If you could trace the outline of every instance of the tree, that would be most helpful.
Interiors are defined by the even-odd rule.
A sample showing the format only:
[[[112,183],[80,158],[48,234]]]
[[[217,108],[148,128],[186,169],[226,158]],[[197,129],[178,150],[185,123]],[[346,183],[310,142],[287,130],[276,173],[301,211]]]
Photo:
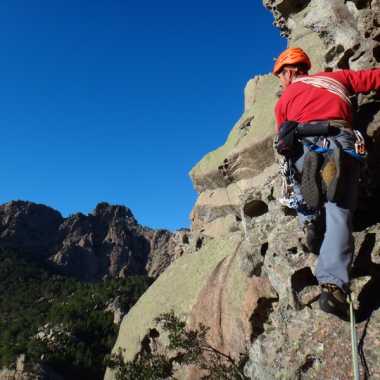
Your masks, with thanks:
[[[174,379],[175,365],[192,365],[206,372],[201,379],[206,380],[245,380],[249,379],[244,375],[243,369],[247,359],[247,353],[240,356],[239,360],[236,360],[228,354],[222,352],[209,343],[207,339],[209,328],[201,323],[196,330],[186,328],[186,323],[182,321],[172,312],[160,314],[155,320],[168,335],[169,343],[166,349],[170,352],[175,352],[174,356],[167,353],[158,353],[148,349],[142,350],[133,361],[124,362],[123,357],[123,351],[119,350],[118,354],[113,354],[107,364],[116,371],[116,380],[155,380]]]

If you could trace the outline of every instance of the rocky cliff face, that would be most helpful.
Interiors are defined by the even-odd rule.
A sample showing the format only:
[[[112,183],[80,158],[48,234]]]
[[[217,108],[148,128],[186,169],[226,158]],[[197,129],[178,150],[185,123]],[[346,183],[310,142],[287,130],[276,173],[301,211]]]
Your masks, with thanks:
[[[176,257],[180,256],[186,251],[190,238],[190,234],[184,230],[173,233],[166,230],[155,230],[140,226],[130,210],[123,206],[112,206],[106,203],[99,203],[92,214],[86,215],[78,213],[65,219],[56,211],[46,206],[22,201],[15,201],[0,206],[0,246],[18,249],[47,261],[59,269],[65,274],[89,281],[97,280],[107,276],[125,276],[131,274],[147,274],[155,279]]]
[[[192,326],[200,322],[210,326],[209,340],[220,350],[236,358],[244,351],[250,353],[245,369],[248,378],[259,380],[288,379],[329,379],[344,380],[352,378],[349,325],[320,311],[316,303],[320,291],[313,273],[315,258],[305,247],[296,217],[278,204],[280,187],[275,156],[272,146],[274,131],[273,109],[279,87],[275,78],[269,74],[250,79],[245,89],[245,109],[223,146],[205,156],[192,170],[190,174],[199,196],[192,212],[192,230],[204,239],[201,248],[178,260],[160,276],[123,320],[114,350],[120,347],[126,348],[125,359],[131,360],[141,349],[141,341],[146,338],[156,315],[172,309]],[[356,69],[375,67],[380,60],[380,1],[308,0],[265,0],[264,5],[274,14],[274,23],[288,39],[290,46],[301,46],[311,56],[314,71],[349,68]],[[355,304],[358,311],[358,332],[362,362],[361,373],[364,379],[364,370],[366,365],[373,379],[379,379],[380,345],[378,334],[380,325],[379,276],[380,248],[380,219],[378,213],[380,198],[378,169],[380,165],[380,100],[378,94],[368,94],[355,97],[357,126],[365,133],[369,152],[368,168],[363,177],[360,205],[356,218],[356,247],[352,273],[352,286]],[[199,374],[187,371],[177,373],[180,379],[200,379]],[[108,370],[104,379],[114,379],[114,374]]]

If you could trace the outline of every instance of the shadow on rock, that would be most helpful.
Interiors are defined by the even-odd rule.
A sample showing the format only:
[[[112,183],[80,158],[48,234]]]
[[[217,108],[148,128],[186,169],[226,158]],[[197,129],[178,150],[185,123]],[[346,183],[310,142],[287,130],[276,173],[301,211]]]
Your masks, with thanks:
[[[379,295],[380,291],[380,265],[372,262],[371,258],[371,254],[374,248],[376,240],[376,233],[368,233],[365,238],[361,246],[353,267],[352,277],[355,278],[365,276],[369,276],[370,280],[364,285],[358,297],[359,305],[356,318],[358,323],[362,322],[370,318],[373,312],[380,307],[380,299]]]
[[[360,231],[380,221],[378,210],[380,206],[380,178],[377,174],[380,163],[380,135],[379,122],[376,116],[380,111],[380,102],[378,94],[372,100],[372,102],[361,105],[355,115],[354,125],[356,129],[360,130],[364,135],[368,152],[368,157],[364,166],[363,164],[359,195],[358,209],[355,215],[355,230]]]

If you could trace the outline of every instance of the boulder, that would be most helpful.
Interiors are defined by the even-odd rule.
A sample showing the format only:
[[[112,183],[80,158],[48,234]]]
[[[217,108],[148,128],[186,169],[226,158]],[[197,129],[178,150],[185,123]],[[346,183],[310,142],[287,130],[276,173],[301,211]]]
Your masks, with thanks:
[[[248,83],[245,90],[245,111],[233,128],[224,145],[216,150],[208,154],[192,169],[190,173],[195,189],[200,193],[191,213],[192,230],[199,231],[209,236],[228,234],[237,229],[229,215],[240,214],[241,197],[246,197],[254,193],[263,186],[267,178],[273,174],[275,158],[273,150],[274,124],[273,105],[277,98],[279,86],[275,78],[271,75],[257,76]]]

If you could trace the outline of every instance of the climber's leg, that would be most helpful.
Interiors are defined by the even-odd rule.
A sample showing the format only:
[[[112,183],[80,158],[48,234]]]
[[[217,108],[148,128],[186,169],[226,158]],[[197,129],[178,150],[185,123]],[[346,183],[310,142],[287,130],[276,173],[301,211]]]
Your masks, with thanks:
[[[320,251],[316,272],[317,278],[320,284],[327,283],[334,284],[343,289],[348,286],[349,280],[349,269],[354,251],[354,242],[352,234],[352,218],[357,205],[358,189],[360,170],[360,162],[343,152],[342,161],[342,182],[343,186],[339,186],[344,190],[339,192],[339,198],[334,202],[325,202],[326,226],[326,231]]]
[[[316,272],[316,276],[320,284],[327,283],[334,284],[341,288],[347,286],[349,282],[349,268],[352,258],[354,247],[352,232],[352,211],[338,206],[336,203],[328,202],[325,204],[326,224],[326,230],[320,251]]]

